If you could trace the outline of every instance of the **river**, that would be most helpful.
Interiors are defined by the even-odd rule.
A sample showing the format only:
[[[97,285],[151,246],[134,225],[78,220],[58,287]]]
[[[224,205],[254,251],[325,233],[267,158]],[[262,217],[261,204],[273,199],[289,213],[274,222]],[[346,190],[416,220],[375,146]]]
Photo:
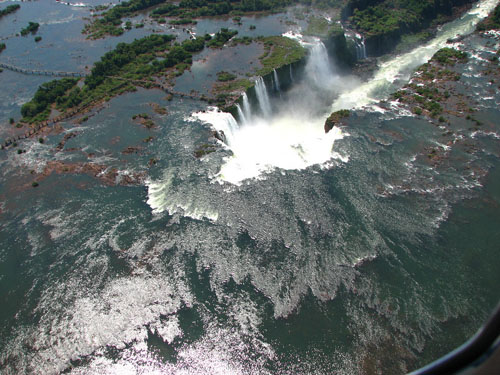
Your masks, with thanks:
[[[318,40],[301,38],[310,51],[304,74],[286,93],[259,82],[257,101],[242,101],[244,121],[188,98],[167,99],[162,91],[141,89],[112,99],[83,123],[63,122],[64,132],[47,136],[43,144],[32,138],[22,142],[24,153],[0,152],[0,368],[2,373],[69,374],[375,374],[400,374],[423,365],[459,345],[476,331],[498,301],[500,200],[500,96],[483,73],[499,38],[470,35],[454,45],[471,53],[467,63],[454,67],[462,76],[455,90],[468,93],[483,127],[472,130],[463,117],[450,117],[457,146],[447,146],[443,138],[447,128],[412,113],[403,105],[384,99],[411,79],[411,72],[456,35],[472,33],[475,24],[498,3],[492,0],[482,0],[461,19],[444,26],[432,41],[406,54],[388,58],[367,82],[339,73]],[[17,15],[19,25],[30,19],[41,22],[42,54],[33,53],[33,41],[18,37],[0,56],[2,62],[36,61],[38,66],[79,72],[120,41],[129,41],[148,32],[147,27],[116,38],[88,42],[80,33],[88,9],[47,2],[22,3]],[[80,162],[92,155],[92,162],[118,168],[123,175],[144,171],[149,159],[156,158],[143,183],[130,186],[108,186],[85,174],[52,174],[32,189],[29,171],[39,172],[49,161]],[[0,72],[2,136],[8,133],[8,120],[48,77],[32,77],[8,71]],[[214,152],[197,159],[192,155],[215,129],[224,132],[227,141]],[[349,125],[324,133],[323,122],[333,109],[350,107]],[[149,112],[159,126],[150,131],[130,122],[133,114]],[[428,162],[426,151],[433,146],[447,151],[447,160],[438,166]],[[270,34],[290,31],[272,15],[268,20]],[[141,152],[125,156],[121,151],[131,144],[141,144]],[[70,131],[78,135],[66,141],[65,150],[53,151]],[[155,114],[149,103],[159,103],[169,113]],[[14,30],[0,22],[0,35],[9,37]],[[205,19],[198,27],[209,30],[215,26]],[[60,58],[66,46],[72,59]],[[55,41],[66,30],[64,42]],[[142,142],[150,134],[155,141]]]

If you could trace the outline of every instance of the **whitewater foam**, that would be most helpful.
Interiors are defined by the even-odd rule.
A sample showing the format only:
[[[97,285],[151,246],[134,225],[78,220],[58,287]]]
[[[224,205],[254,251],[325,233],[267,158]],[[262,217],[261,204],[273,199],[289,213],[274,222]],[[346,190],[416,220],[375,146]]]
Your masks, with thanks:
[[[229,146],[234,155],[226,158],[216,179],[221,182],[229,182],[236,185],[240,184],[245,180],[258,177],[277,168],[288,170],[300,170],[316,164],[323,164],[332,158],[348,160],[331,150],[335,141],[345,137],[340,128],[335,127],[328,133],[324,134],[324,118],[316,118],[302,117],[295,113],[277,115],[268,119],[256,117],[250,125],[244,126],[238,126],[230,114],[221,112],[215,108],[210,107],[208,111],[196,113],[192,116],[211,125],[217,130],[223,130],[227,137]],[[227,126],[233,126],[230,132],[226,133]]]
[[[186,187],[185,185],[177,186],[174,183],[174,179],[178,177],[177,175],[179,171],[175,169],[170,169],[165,171],[163,178],[156,181],[149,180],[145,182],[148,189],[148,196],[147,203],[152,209],[154,214],[158,214],[162,212],[166,211],[171,215],[178,214],[198,220],[208,219],[215,222],[218,218],[218,212],[206,198],[202,192],[203,188],[199,186],[195,188],[194,186]]]
[[[447,40],[455,38],[460,35],[465,35],[473,32],[478,22],[489,14],[497,4],[497,0],[487,0],[475,5],[472,9],[459,19],[449,23],[442,28],[436,37],[426,44],[416,48],[410,52],[400,55],[380,64],[378,69],[375,73],[373,78],[352,90],[349,90],[341,94],[337,100],[332,104],[331,111],[336,111],[342,109],[349,109],[360,108],[377,102],[388,97],[391,93],[408,81],[414,69],[427,61],[440,49],[448,45]]]

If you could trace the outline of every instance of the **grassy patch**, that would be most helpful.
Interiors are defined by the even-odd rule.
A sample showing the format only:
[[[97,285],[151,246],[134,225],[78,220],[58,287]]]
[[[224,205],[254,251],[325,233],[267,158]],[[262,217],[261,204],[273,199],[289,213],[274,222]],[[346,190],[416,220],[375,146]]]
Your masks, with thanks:
[[[310,16],[308,20],[308,24],[307,28],[305,32],[306,35],[309,35],[321,37],[327,36],[330,24],[328,20],[323,17],[314,16]]]
[[[220,82],[225,82],[234,80],[238,77],[236,75],[228,72],[222,71],[221,71],[217,73],[217,80]]]
[[[306,55],[306,51],[304,47],[302,47],[298,41],[286,37],[278,36],[273,36],[269,37],[263,37],[258,39],[258,41],[263,42],[265,50],[263,54],[259,58],[260,62],[264,66],[255,73],[262,76],[271,73],[273,70],[285,65],[293,63],[300,60]]]
[[[222,28],[219,32],[215,34],[213,38],[207,42],[207,47],[217,48],[221,47],[234,36],[239,33],[235,30],[230,30],[226,28]]]
[[[441,49],[437,52],[436,52],[432,58],[432,61],[436,61],[443,65],[455,65],[456,61],[462,62],[466,62],[468,58],[467,53],[451,48],[446,47]]]
[[[342,119],[347,118],[350,116],[350,111],[345,109],[342,109],[335,112],[334,112],[326,119],[324,127],[325,127],[325,132],[327,132],[331,130],[334,126],[342,121]]]
[[[243,78],[244,79],[240,79],[227,82],[222,84],[218,84],[214,89],[215,92],[222,93],[227,93],[239,91],[244,91],[254,86],[253,82],[247,79]]]

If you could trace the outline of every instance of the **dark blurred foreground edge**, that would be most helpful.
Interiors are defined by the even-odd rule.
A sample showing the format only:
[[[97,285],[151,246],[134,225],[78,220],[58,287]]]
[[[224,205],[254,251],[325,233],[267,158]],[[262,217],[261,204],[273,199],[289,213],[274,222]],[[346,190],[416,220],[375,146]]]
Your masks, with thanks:
[[[469,340],[461,346],[443,357],[420,369],[412,372],[407,375],[450,375],[454,374],[467,375],[500,375],[500,302],[493,313],[481,329]]]

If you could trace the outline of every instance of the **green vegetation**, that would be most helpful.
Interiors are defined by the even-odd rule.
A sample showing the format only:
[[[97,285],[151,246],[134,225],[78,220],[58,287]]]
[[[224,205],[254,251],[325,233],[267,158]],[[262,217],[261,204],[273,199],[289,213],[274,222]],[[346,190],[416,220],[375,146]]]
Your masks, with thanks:
[[[28,35],[30,33],[34,34],[35,33],[38,31],[40,25],[38,23],[34,22],[29,22],[28,26],[20,31],[21,35],[24,36]]]
[[[154,128],[155,124],[150,115],[146,113],[140,113],[142,114],[137,114],[132,116],[132,119],[137,121],[148,129]]]
[[[407,34],[402,35],[399,42],[395,48],[395,53],[399,53],[407,51],[430,40],[433,36],[431,32],[426,31],[422,31],[422,32]]]
[[[227,82],[216,86],[214,89],[215,92],[225,93],[246,91],[249,88],[254,86],[254,83],[247,79],[243,78],[244,79],[240,79]]]
[[[78,80],[76,79],[65,78],[60,80],[54,80],[43,84],[39,87],[32,100],[24,104],[21,108],[21,113],[26,120],[32,120],[39,121],[47,119],[50,113],[50,105],[64,97],[69,89],[75,86]]]
[[[238,77],[237,76],[231,73],[223,71],[221,71],[217,73],[217,78],[219,82],[225,82],[234,80]]]
[[[180,25],[195,24],[198,22],[190,18],[180,18],[182,19],[173,20],[169,21],[169,24],[174,25]]]
[[[466,62],[468,58],[468,53],[457,50],[453,48],[449,48],[445,47],[436,52],[432,58],[433,61],[436,61],[443,65],[454,65],[458,61],[462,62]]]
[[[412,109],[413,113],[420,115],[424,114],[433,118],[439,117],[438,122],[447,122],[443,116],[438,116],[444,111],[443,105],[452,96],[448,90],[442,88],[442,81],[456,80],[460,79],[461,76],[447,67],[455,65],[457,62],[462,63],[467,61],[467,54],[452,48],[443,48],[434,54],[430,61],[420,66],[417,71],[418,75],[414,78],[414,82],[407,85],[402,89],[392,94],[392,97],[397,100],[412,105]]]
[[[162,70],[173,66],[188,59],[192,56],[187,50],[180,46],[170,46],[171,41],[176,37],[169,35],[150,35],[150,36],[137,40],[129,44],[123,43],[119,43],[114,50],[107,53],[93,67],[90,74],[85,80],[86,85],[92,90],[104,83],[108,77],[115,76],[124,77],[130,79],[141,79],[149,76]],[[158,61],[153,53],[158,53],[164,60]],[[161,55],[165,50],[170,50],[167,54]]]
[[[146,120],[151,118],[149,114],[145,113],[140,113],[142,114],[137,114],[132,116],[132,119],[135,120],[138,118],[146,119]]]
[[[95,12],[103,11],[109,9],[109,5],[98,5],[93,8]]]
[[[305,32],[306,35],[310,35],[319,37],[323,37],[327,36],[330,26],[330,24],[328,20],[323,17],[311,16],[308,21],[308,26]]]
[[[492,13],[489,17],[478,24],[477,29],[477,30],[482,31],[494,29],[500,29],[500,4],[496,6],[496,7]]]
[[[0,10],[0,18],[16,11],[19,9],[20,9],[20,5],[16,4],[12,5],[10,5],[5,8]]]
[[[124,30],[121,26],[123,17],[129,16],[136,12],[165,2],[165,0],[131,0],[129,1],[122,2],[101,14],[100,18],[98,18],[91,23],[85,26],[83,32],[90,35],[88,36],[94,39],[103,37],[106,35],[113,35],[115,36],[123,34]]]
[[[306,51],[304,47],[302,47],[298,41],[286,37],[278,36],[272,36],[268,37],[261,37],[256,40],[264,43],[265,52],[259,58],[260,62],[264,66],[255,73],[262,76],[271,73],[273,70],[298,61],[306,55]]]
[[[431,25],[432,22],[437,20],[444,21],[446,16],[450,16],[452,12],[452,7],[456,5],[461,5],[471,1],[467,0],[395,0],[369,0],[365,1],[355,0],[350,0],[350,6],[353,11],[350,20],[355,28],[364,34],[368,44],[374,45],[378,52],[387,52],[393,48],[403,34],[418,32]]]
[[[239,33],[235,30],[230,30],[226,28],[221,28],[220,32],[216,33],[214,37],[209,41],[208,40],[207,46],[214,48],[218,48],[221,47],[234,36]]]
[[[133,16],[137,11],[146,9],[157,6],[150,14],[152,18],[163,23],[166,17],[174,18],[178,20],[193,20],[202,17],[207,17],[225,15],[232,15],[234,20],[239,23],[241,19],[237,19],[245,14],[260,11],[274,11],[281,10],[288,6],[301,3],[307,6],[313,6],[321,8],[330,8],[333,6],[341,6],[342,2],[337,0],[182,0],[177,3],[168,2],[167,0],[131,0],[121,3],[97,16],[93,21],[85,26],[83,32],[89,35],[91,39],[101,38],[106,35],[110,35],[114,36],[123,34],[124,30],[121,26],[122,22],[121,18]]]
[[[356,61],[356,53],[354,45],[348,45],[347,41],[345,37],[344,32],[342,28],[339,24],[331,25],[328,31],[327,43],[327,47],[340,65],[350,67],[354,65]]]
[[[66,78],[49,82],[40,86],[33,99],[24,105],[21,110],[24,122],[34,122],[48,120],[52,106],[63,112],[75,107],[84,108],[101,100],[108,100],[113,96],[129,91],[135,90],[135,84],[151,88],[155,80],[151,77],[172,68],[176,68],[170,74],[180,74],[192,64],[192,54],[203,50],[206,42],[211,40],[210,35],[173,44],[174,36],[154,34],[129,43],[119,43],[115,49],[105,54],[93,67],[90,74],[85,79],[84,84],[81,88],[75,85],[79,80]]]
[[[231,45],[235,45],[240,44],[248,45],[252,43],[254,40],[253,38],[246,36],[245,36],[241,38],[234,38],[230,41],[232,42]]]
[[[5,43],[0,43],[0,54],[5,48],[6,50],[6,46]]]
[[[43,39],[41,38],[43,37],[37,36],[34,38],[35,42],[39,42]]]
[[[35,181],[33,182],[32,183],[32,187],[38,187],[39,185],[39,183]]]
[[[222,15],[233,14],[235,22],[240,22],[241,18],[237,18],[246,12],[268,11],[282,8],[299,2],[295,0],[247,0],[237,1],[223,0],[219,1],[215,0],[181,0],[178,5],[168,3],[154,10],[151,14],[154,17],[164,16],[173,17],[195,18]]]
[[[326,119],[324,127],[326,133],[331,130],[334,126],[342,121],[342,119],[346,118],[350,116],[350,111],[345,109],[342,109],[335,112],[334,112]]]
[[[208,144],[203,144],[194,151],[194,154],[196,158],[200,158],[206,155],[216,151],[216,148],[214,144],[210,144],[206,143]]]

